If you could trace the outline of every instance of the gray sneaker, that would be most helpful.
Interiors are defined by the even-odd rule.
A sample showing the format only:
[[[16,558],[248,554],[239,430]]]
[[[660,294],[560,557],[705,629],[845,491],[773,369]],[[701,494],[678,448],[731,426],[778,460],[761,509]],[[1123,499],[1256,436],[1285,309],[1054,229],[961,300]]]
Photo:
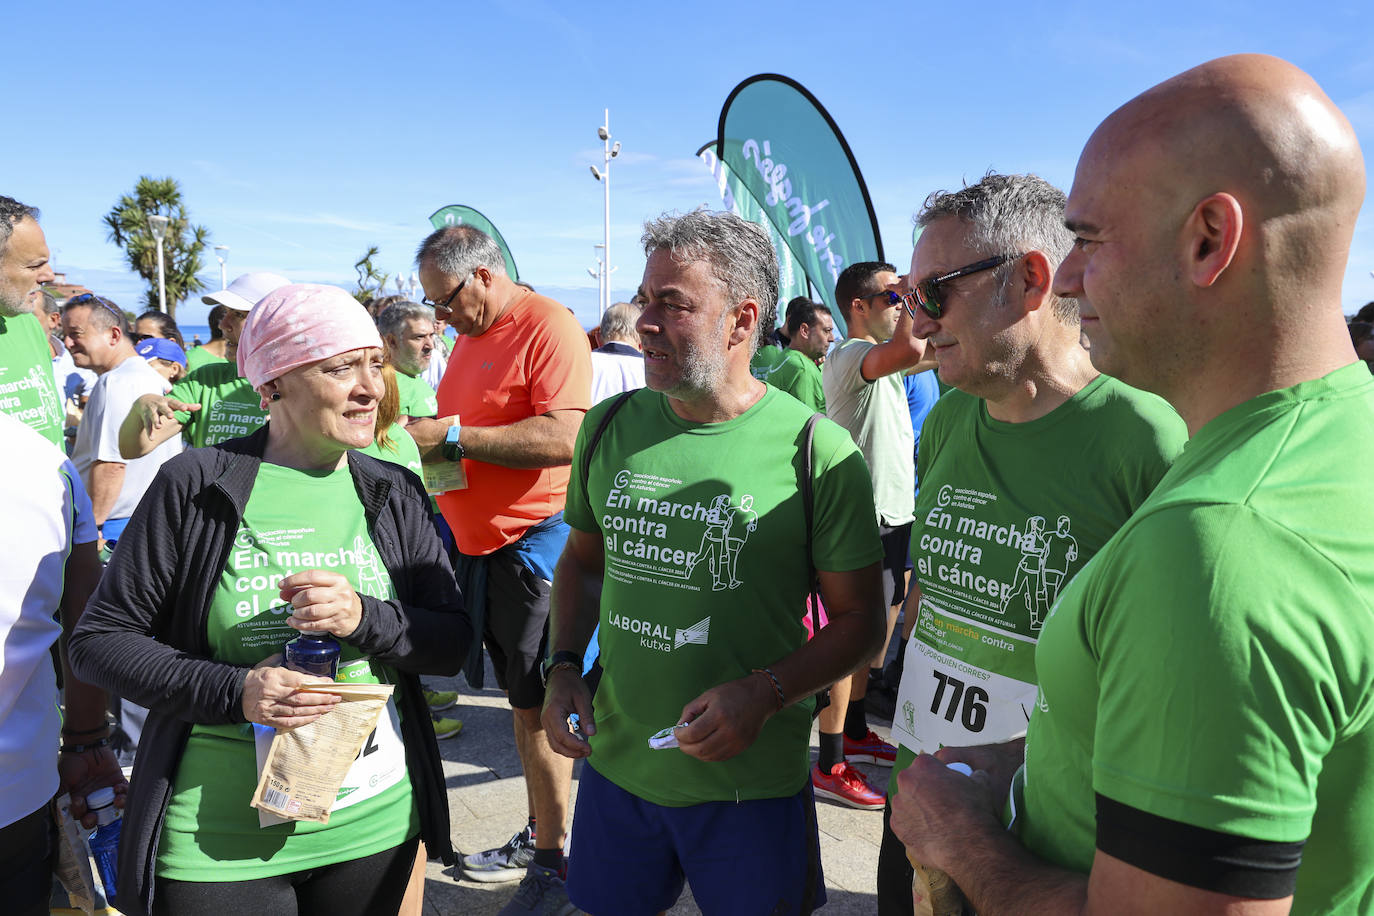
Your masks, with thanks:
[[[569,901],[564,882],[554,870],[531,864],[528,868],[516,894],[508,904],[498,912],[498,916],[575,916],[581,912]]]
[[[532,862],[534,853],[534,841],[531,829],[528,824],[501,847],[463,856],[462,869],[467,879],[484,883],[501,883],[520,880],[525,877],[527,866]]]

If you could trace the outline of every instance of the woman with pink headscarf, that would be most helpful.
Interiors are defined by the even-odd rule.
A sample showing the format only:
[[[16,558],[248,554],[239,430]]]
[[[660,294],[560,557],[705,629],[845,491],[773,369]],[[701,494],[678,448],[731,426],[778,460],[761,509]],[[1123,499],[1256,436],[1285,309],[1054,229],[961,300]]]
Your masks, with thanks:
[[[417,674],[455,674],[472,641],[472,628],[433,525],[422,484],[406,470],[357,452],[373,442],[378,401],[383,392],[381,339],[365,310],[341,289],[290,284],[265,297],[248,315],[237,350],[240,369],[259,393],[271,419],[257,434],[185,453],[164,467],[130,520],[117,553],[70,644],[79,675],[150,708],[132,778],[119,855],[116,906],[126,914],[213,912],[372,914],[397,912],[422,838],[430,855],[452,862],[447,803],[438,752]],[[296,688],[329,680],[280,666],[281,647],[302,632],[329,634],[342,645],[336,681],[395,683],[394,697],[346,778],[327,823],[269,822],[250,806],[264,739],[272,728],[294,728],[328,714],[339,698]]]

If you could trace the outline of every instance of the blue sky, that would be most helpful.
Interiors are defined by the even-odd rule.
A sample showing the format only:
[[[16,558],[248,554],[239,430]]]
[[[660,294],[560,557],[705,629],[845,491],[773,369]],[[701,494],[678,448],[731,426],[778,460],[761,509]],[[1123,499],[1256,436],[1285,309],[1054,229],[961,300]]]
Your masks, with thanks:
[[[751,74],[774,71],[796,78],[821,100],[844,132],[869,185],[888,258],[901,265],[910,257],[911,216],[929,191],[975,180],[987,170],[1036,172],[1067,189],[1081,145],[1101,118],[1142,89],[1206,59],[1243,50],[1278,54],[1309,70],[1354,123],[1369,163],[1374,149],[1374,33],[1367,3],[934,4],[898,3],[679,4],[429,3],[336,3],[137,4],[71,3],[54,8],[26,63],[12,51],[5,96],[28,133],[11,127],[0,192],[40,207],[57,269],[128,307],[136,306],[141,283],[106,237],[101,218],[141,174],[178,178],[193,221],[211,229],[212,243],[230,245],[228,274],[270,269],[296,280],[353,285],[353,262],[372,244],[383,272],[407,271],[432,211],[452,202],[475,206],[502,228],[526,280],[570,305],[588,325],[596,315],[595,245],[602,236],[602,190],[587,169],[602,160],[596,133],[604,107],[624,151],[612,165],[612,298],[628,298],[644,268],[637,241],[644,218],[719,201],[714,183],[693,152],[714,135],[720,108],[731,88]],[[1342,297],[1347,313],[1374,297],[1374,207],[1365,204]],[[183,305],[182,323],[202,321],[199,301]],[[218,264],[207,256],[206,282],[218,286]]]

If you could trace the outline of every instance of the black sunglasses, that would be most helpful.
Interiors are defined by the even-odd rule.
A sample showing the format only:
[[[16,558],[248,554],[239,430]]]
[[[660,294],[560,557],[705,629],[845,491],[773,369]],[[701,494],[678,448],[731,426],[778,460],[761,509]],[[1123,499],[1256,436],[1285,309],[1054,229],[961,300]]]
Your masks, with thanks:
[[[450,307],[451,302],[456,298],[466,284],[475,274],[476,267],[455,289],[443,302],[436,302],[427,298],[422,298],[421,304],[439,311],[448,313],[452,311]]]
[[[998,267],[1025,255],[1021,254],[1004,254],[978,261],[947,273],[919,281],[910,292],[902,294],[890,293],[892,303],[901,302],[914,320],[916,316],[915,307],[919,307],[929,318],[939,320],[945,311],[940,298],[940,286],[959,278]]]
[[[97,304],[116,317],[117,322],[123,322],[126,318],[114,305],[104,298],[92,293],[83,293],[68,299],[65,306],[78,305],[88,305]]]

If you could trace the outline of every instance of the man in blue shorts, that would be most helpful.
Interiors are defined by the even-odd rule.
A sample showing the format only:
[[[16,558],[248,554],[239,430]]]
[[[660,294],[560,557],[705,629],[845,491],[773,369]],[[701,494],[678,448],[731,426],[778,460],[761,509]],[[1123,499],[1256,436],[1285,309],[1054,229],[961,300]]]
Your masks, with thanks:
[[[644,348],[646,384],[602,427],[610,401],[592,408],[578,437],[565,516],[572,530],[554,578],[543,729],[556,752],[587,759],[580,780],[567,885],[571,902],[590,913],[658,913],[672,906],[687,880],[703,913],[807,913],[825,901],[808,767],[813,693],[863,667],[884,636],[879,546],[869,478],[860,453],[844,430],[823,418],[816,423],[809,461],[800,453],[811,409],[751,376],[748,363],[776,308],[777,266],[766,232],[732,214],[699,211],[649,222],[643,238],[648,260],[641,288],[647,302],[637,326]],[[807,514],[798,476],[809,465],[813,512],[811,551],[831,623],[808,643],[802,618],[809,582]],[[595,718],[581,675],[581,653],[598,621],[604,675],[597,694]]]

